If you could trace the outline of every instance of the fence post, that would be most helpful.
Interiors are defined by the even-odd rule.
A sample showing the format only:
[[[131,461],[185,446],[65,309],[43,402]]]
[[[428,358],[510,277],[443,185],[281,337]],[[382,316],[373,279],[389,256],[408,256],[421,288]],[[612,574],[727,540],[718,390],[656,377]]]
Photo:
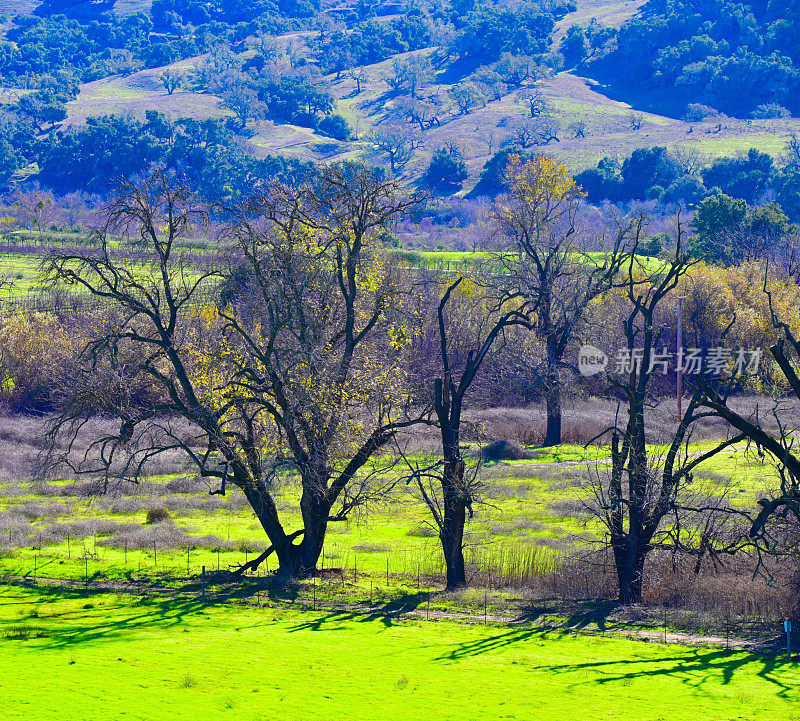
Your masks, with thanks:
[[[202,602],[205,603],[206,601],[206,568],[205,564],[202,568]]]

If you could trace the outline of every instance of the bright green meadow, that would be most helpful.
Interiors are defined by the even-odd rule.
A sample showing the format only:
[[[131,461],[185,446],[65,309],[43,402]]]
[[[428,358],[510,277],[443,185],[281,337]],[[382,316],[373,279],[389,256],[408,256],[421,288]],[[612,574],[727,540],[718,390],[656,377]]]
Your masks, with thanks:
[[[393,621],[389,618],[227,606],[204,606],[194,601],[133,600],[115,595],[86,596],[7,588],[0,591],[1,660],[0,699],[3,717],[9,721],[153,719],[339,720],[440,719],[545,719],[549,721],[595,720],[752,719],[760,721],[800,719],[800,670],[783,662],[715,649],[697,649],[501,626],[472,626],[440,621]]]

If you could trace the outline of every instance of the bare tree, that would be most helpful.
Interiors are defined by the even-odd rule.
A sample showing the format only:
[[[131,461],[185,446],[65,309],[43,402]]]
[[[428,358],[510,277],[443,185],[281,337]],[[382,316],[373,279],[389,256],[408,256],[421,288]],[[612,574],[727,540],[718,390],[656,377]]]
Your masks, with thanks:
[[[502,80],[499,74],[487,68],[483,68],[470,76],[470,80],[477,86],[486,99],[501,100],[508,91],[508,87]]]
[[[414,127],[405,126],[394,123],[390,123],[375,127],[371,133],[370,140],[374,148],[387,157],[393,174],[404,167],[412,158],[415,151],[424,144],[424,138],[421,131]]]
[[[800,135],[796,132],[791,132],[788,137],[786,143],[786,152],[787,158],[786,162],[789,167],[800,167]]]
[[[523,148],[547,145],[551,142],[559,142],[560,124],[558,120],[553,118],[541,118],[517,117],[509,124],[510,139]]]
[[[456,106],[460,115],[465,115],[469,113],[471,109],[480,105],[485,105],[486,101],[484,96],[478,89],[474,83],[466,81],[455,85],[447,91]]]
[[[380,464],[369,465],[371,460],[401,429],[425,420],[405,392],[402,356],[408,332],[402,310],[402,282],[382,259],[377,233],[417,200],[401,196],[398,185],[362,165],[327,166],[299,189],[275,184],[240,210],[230,210],[226,237],[234,242],[234,273],[219,268],[198,273],[187,265],[178,241],[204,213],[190,193],[161,172],[141,183],[126,182],[110,207],[97,250],[56,253],[47,264],[51,281],[75,284],[117,309],[114,319],[87,351],[87,372],[104,367],[123,383],[115,392],[100,392],[96,383],[88,383],[67,399],[50,436],[72,440],[97,411],[120,421],[119,432],[98,439],[74,469],[77,473],[113,473],[138,480],[151,459],[167,451],[182,451],[203,478],[241,488],[269,539],[271,547],[245,567],[254,568],[273,551],[277,555],[281,573],[301,577],[314,573],[329,522],[343,519],[370,499]],[[276,486],[286,473],[298,475],[301,483],[301,524],[295,531],[286,529],[274,496]],[[112,231],[147,255],[156,271],[153,275],[133,273],[113,246]],[[202,294],[217,277],[227,288],[216,310]],[[138,396],[124,390],[137,383],[149,391]]]
[[[356,84],[356,93],[359,94],[362,92],[362,86],[369,81],[369,75],[364,66],[363,65],[350,69],[348,74]]]
[[[644,115],[640,113],[635,113],[633,112],[628,115],[629,128],[636,131],[640,130],[645,120]]]
[[[497,127],[491,125],[477,126],[476,129],[477,137],[486,145],[488,154],[491,155],[501,139]]]
[[[392,73],[386,76],[385,80],[395,92],[405,92],[412,98],[416,98],[423,86],[429,83],[433,77],[434,71],[429,59],[425,56],[417,55],[408,58],[395,58],[392,62]]]
[[[611,389],[622,398],[626,413],[612,428],[611,466],[604,478],[604,470],[598,471],[598,481],[594,486],[598,514],[608,531],[618,577],[620,602],[628,604],[641,602],[646,559],[658,541],[656,537],[670,513],[674,511],[683,484],[690,483],[696,467],[730,445],[743,439],[742,434],[726,439],[699,455],[690,455],[688,448],[692,424],[711,413],[702,409],[703,392],[698,389],[691,398],[661,456],[647,446],[646,413],[652,403],[651,382],[661,366],[654,362],[663,330],[656,321],[656,313],[694,263],[681,249],[681,230],[679,226],[675,256],[658,271],[646,278],[633,252],[627,258],[625,273],[627,277],[624,292],[629,308],[623,320],[623,331],[627,346],[620,357],[620,379],[609,375]]]
[[[423,99],[404,98],[398,103],[397,112],[401,117],[405,117],[411,122],[417,124],[422,132],[432,129],[441,125],[440,119],[444,111],[444,104],[436,95]]]
[[[536,122],[536,140],[538,145],[548,145],[551,141],[560,142],[559,134],[561,130],[560,122],[554,118],[539,118]]]
[[[752,415],[746,416],[734,410],[729,402],[732,395],[740,385],[740,373],[734,371],[725,382],[702,375],[698,377],[698,387],[704,392],[703,405],[728,423],[756,446],[760,455],[769,454],[780,478],[780,484],[775,493],[758,501],[760,508],[752,523],[750,534],[753,538],[770,541],[769,523],[791,515],[800,523],[800,456],[796,448],[797,443],[795,430],[787,426],[782,419],[781,399],[776,399],[769,414],[757,408]],[[770,348],[770,352],[791,391],[796,397],[800,397],[800,379],[796,370],[800,359],[800,343],[795,332],[787,321],[780,317],[774,306],[772,292],[769,287],[769,276],[765,269],[763,289],[768,298],[772,324],[778,334],[777,340]],[[772,421],[770,429],[767,420]]]
[[[543,93],[537,88],[532,88],[517,95],[517,101],[526,103],[528,105],[531,117],[536,118],[549,115],[549,108]]]
[[[544,76],[545,72],[539,62],[531,56],[525,55],[518,55],[504,52],[500,59],[493,67],[494,71],[500,76],[503,82],[512,87],[519,88],[528,80],[532,78],[539,78]]]
[[[610,288],[626,257],[625,245],[634,243],[644,223],[642,218],[624,222],[611,229],[610,245],[600,261],[587,254],[578,243],[577,219],[580,208],[581,192],[564,168],[543,154],[527,162],[512,158],[505,177],[507,192],[496,201],[494,215],[508,241],[510,252],[497,256],[508,272],[498,277],[498,282],[508,282],[508,295],[520,293],[529,301],[535,314],[535,330],[545,348],[544,394],[547,406],[547,428],[543,445],[555,445],[561,442],[561,411],[563,358],[569,344],[580,329],[591,301]],[[606,244],[606,238],[599,237],[600,244]]]
[[[586,136],[586,124],[582,121],[577,121],[570,124],[567,128],[572,135],[574,139],[585,138]]]
[[[498,300],[477,297],[473,287],[469,297],[456,308],[457,318],[449,317],[454,293],[469,282],[460,276],[447,287],[438,304],[436,321],[442,376],[434,380],[434,406],[441,437],[442,458],[429,465],[406,461],[413,470],[407,481],[414,482],[432,514],[438,530],[446,565],[447,589],[452,590],[467,585],[463,548],[463,539],[467,513],[471,516],[476,487],[476,466],[470,471],[464,458],[461,440],[464,409],[468,393],[481,367],[494,345],[506,330],[514,326],[531,327],[526,301],[518,296],[506,295]]]
[[[55,198],[49,191],[32,190],[28,191],[19,191],[15,194],[12,206],[15,220],[25,229],[36,232],[40,243],[44,242],[44,232],[56,221],[58,210]]]

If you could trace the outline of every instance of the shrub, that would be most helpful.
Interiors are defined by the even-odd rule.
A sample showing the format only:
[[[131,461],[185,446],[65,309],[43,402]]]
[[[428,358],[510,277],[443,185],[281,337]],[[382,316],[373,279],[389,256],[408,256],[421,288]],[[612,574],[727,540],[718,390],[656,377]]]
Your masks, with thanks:
[[[669,239],[668,235],[664,233],[660,233],[649,237],[640,243],[638,250],[638,254],[650,257],[656,257],[661,253]]]
[[[317,125],[317,132],[328,137],[343,141],[349,140],[351,136],[351,131],[345,119],[337,114],[326,116],[319,121]]]
[[[432,526],[425,524],[420,524],[410,529],[407,533],[408,536],[426,538],[433,538],[438,535],[436,531]]]
[[[426,179],[429,184],[436,187],[459,186],[470,176],[460,150],[453,146],[438,149],[432,156],[429,167],[426,173]]]
[[[519,460],[530,459],[534,457],[532,453],[516,443],[508,440],[499,440],[481,449],[481,453],[484,461]]]
[[[756,119],[770,119],[791,117],[791,113],[787,108],[775,103],[758,105],[756,109],[752,111],[751,116]]]
[[[719,114],[717,110],[710,106],[697,103],[692,103],[686,106],[687,108],[683,118],[686,122],[700,122],[708,118],[715,117]]]
[[[166,521],[170,519],[170,514],[167,509],[160,507],[152,508],[147,511],[146,520],[147,524],[152,524]]]

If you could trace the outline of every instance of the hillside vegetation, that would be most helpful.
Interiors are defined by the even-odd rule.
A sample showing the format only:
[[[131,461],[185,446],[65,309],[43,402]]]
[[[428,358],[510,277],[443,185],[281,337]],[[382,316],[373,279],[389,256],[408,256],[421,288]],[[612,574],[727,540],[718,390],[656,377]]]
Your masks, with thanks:
[[[355,9],[281,5],[277,14],[262,4],[177,5],[164,1],[152,3],[42,3],[29,18],[34,4],[5,3],[8,16],[19,14],[7,35],[14,48],[0,63],[10,102],[5,147],[15,182],[34,179],[43,159],[39,147],[46,137],[79,132],[89,119],[118,114],[143,121],[148,111],[162,113],[171,123],[183,118],[219,122],[232,132],[237,144],[259,159],[274,155],[320,162],[356,157],[387,166],[408,183],[426,183],[441,195],[495,192],[481,179],[489,162],[504,145],[527,152],[544,151],[567,163],[574,173],[591,168],[608,156],[621,160],[637,148],[661,147],[698,158],[703,163],[756,149],[778,159],[800,123],[783,112],[763,110],[757,118],[746,117],[752,108],[725,101],[687,116],[686,104],[706,107],[714,98],[661,69],[632,62],[631,57],[655,57],[654,45],[676,42],[698,30],[696,24],[672,22],[692,3],[621,2],[527,3],[487,11],[488,6],[431,4],[399,14],[389,5],[376,16]],[[772,2],[770,14],[757,17],[778,38],[780,6]],[[436,153],[446,161],[446,176],[428,171]],[[85,178],[74,183],[101,188],[107,183]],[[57,59],[49,49],[57,37],[62,49]],[[611,76],[627,83],[624,93],[608,80]],[[770,109],[777,105],[778,95],[761,98]],[[659,28],[669,18],[665,31],[641,32],[650,25]],[[723,19],[708,32],[723,34]],[[527,29],[521,35],[511,28],[520,23]],[[112,35],[118,49],[107,47]]]

